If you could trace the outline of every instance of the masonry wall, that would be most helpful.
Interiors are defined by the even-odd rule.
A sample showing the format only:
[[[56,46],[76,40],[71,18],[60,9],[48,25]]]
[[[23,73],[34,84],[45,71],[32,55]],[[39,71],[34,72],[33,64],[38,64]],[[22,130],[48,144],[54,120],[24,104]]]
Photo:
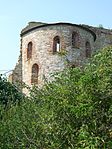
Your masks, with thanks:
[[[22,54],[20,51],[20,57],[19,55],[18,62],[16,64],[15,69],[13,71],[12,75],[9,77],[11,77],[10,82],[12,79],[12,83],[14,83],[16,85],[21,83],[22,81]]]
[[[47,79],[49,82],[51,79],[51,74],[56,72],[58,71],[62,71],[66,66],[67,68],[68,63],[72,65],[72,64],[77,65],[81,65],[85,59],[85,45],[86,41],[89,41],[91,45],[91,49],[93,53],[94,51],[94,39],[93,35],[89,32],[81,28],[77,27],[70,26],[66,25],[59,25],[53,26],[42,27],[28,33],[22,37],[22,73],[23,83],[24,81],[27,85],[31,85],[31,72],[33,64],[38,64],[39,68],[38,84],[41,85],[43,84],[43,77]],[[53,40],[55,36],[59,36],[60,37],[61,49],[60,53],[53,54]],[[79,48],[73,48],[72,45],[72,35],[73,31],[76,31],[79,35],[79,42],[80,40]],[[27,46],[29,42],[32,42],[33,44],[32,57],[31,59],[27,60]],[[67,54],[62,55],[61,51],[66,53]]]
[[[98,50],[106,46],[111,45],[112,45],[112,31],[107,29],[99,28],[97,28],[85,25],[80,26],[66,25],[64,24],[60,25],[61,24],[57,25],[43,26],[33,30],[21,36],[21,51],[19,59],[13,72],[12,78],[12,82],[24,82],[28,85],[31,86],[31,82],[32,68],[33,64],[38,64],[39,68],[38,85],[43,85],[45,77],[48,81],[52,80],[51,75],[51,74],[56,72],[58,71],[62,71],[65,67],[74,66],[82,66],[86,59],[87,59],[85,55],[85,45],[86,41],[89,41],[91,46],[91,52],[94,53]],[[60,37],[61,47],[61,51],[54,54],[53,53],[53,40],[55,36],[59,36]],[[75,48],[73,48],[72,43],[72,35],[73,31],[77,32],[79,35],[79,47]],[[32,57],[31,59],[27,59],[27,46],[29,42],[33,43]],[[94,36],[92,34],[89,30],[92,30],[96,35],[96,40],[94,40]],[[32,24],[29,24],[28,29],[30,29]],[[32,26],[35,28],[36,24]],[[27,29],[26,27],[24,31],[28,30]],[[84,29],[84,27],[86,28],[88,29]]]
[[[112,45],[112,30],[103,28],[104,27],[95,27],[84,25],[85,26],[90,29],[96,34],[96,38],[95,45],[94,46],[96,50],[98,50],[102,48],[107,46]]]

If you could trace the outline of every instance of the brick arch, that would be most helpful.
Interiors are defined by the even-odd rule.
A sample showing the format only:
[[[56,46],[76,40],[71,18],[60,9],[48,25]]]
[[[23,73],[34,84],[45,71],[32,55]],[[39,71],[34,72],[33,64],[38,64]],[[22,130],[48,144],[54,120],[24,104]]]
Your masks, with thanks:
[[[29,42],[27,46],[27,59],[31,59],[32,57],[32,51],[33,43],[31,42]]]
[[[39,68],[38,64],[34,63],[36,64],[33,64],[32,68],[31,81],[32,84],[37,84],[38,82],[38,78]]]
[[[79,48],[80,38],[79,37],[79,33],[75,31],[73,31],[72,34],[72,47],[75,48]]]
[[[60,37],[59,36],[55,36],[53,40],[53,53],[55,53],[60,51]]]

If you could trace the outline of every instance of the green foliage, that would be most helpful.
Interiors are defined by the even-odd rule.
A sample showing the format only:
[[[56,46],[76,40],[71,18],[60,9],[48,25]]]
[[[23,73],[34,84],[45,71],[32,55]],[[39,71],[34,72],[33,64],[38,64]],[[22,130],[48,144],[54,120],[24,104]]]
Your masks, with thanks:
[[[33,88],[30,94],[31,96],[27,98],[18,105],[12,106],[9,110],[5,110],[2,106],[0,106],[3,117],[0,124],[0,143],[1,149],[9,148],[13,149],[27,149],[25,148],[32,149],[112,149],[112,85],[112,47],[108,47],[103,49],[96,55],[92,58],[90,63],[82,70],[80,68],[76,68],[68,69],[61,73],[55,75],[55,80],[51,83],[46,83],[41,90],[36,87]]]
[[[58,53],[58,55],[63,56],[67,55],[67,51],[63,49],[61,49]]]
[[[23,96],[21,92],[22,91],[18,91],[20,90],[13,84],[12,84],[5,79],[7,78],[3,78],[1,75],[0,78],[0,104],[2,104],[6,106],[9,102],[12,103],[10,102],[15,103],[21,100],[22,100]]]

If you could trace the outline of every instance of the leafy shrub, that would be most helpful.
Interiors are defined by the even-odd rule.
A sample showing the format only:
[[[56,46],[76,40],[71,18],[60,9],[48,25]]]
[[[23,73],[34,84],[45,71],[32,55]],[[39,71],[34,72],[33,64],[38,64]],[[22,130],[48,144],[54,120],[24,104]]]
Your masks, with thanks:
[[[7,78],[3,78],[1,75],[0,77],[0,104],[2,104],[6,106],[9,102],[10,102],[14,103],[19,101],[22,100],[23,96],[22,92],[18,90],[20,89],[18,88],[13,84],[12,84],[5,79]]]
[[[46,83],[41,90],[36,87],[33,88],[31,92],[31,96],[27,98],[18,105],[12,106],[9,110],[5,111],[1,106],[2,115],[4,115],[0,124],[0,143],[1,149],[8,148],[27,149],[25,148],[34,149],[85,149],[101,149],[105,148],[112,149],[112,85],[112,47],[108,47],[103,49],[96,55],[92,58],[90,63],[82,70],[79,68],[68,69],[63,72],[56,75],[55,80],[51,83]]]

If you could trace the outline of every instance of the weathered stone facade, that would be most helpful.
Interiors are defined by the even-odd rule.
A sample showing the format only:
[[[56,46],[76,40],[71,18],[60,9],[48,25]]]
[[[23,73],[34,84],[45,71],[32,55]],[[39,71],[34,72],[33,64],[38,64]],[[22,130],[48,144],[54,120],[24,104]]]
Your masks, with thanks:
[[[18,63],[17,61],[14,71],[13,69],[12,78],[12,83],[18,82],[19,83],[23,82],[22,81],[22,54],[20,50],[20,55],[18,59]]]
[[[68,23],[63,23],[47,24],[35,22],[30,22],[27,27],[22,30],[21,33],[21,53],[18,64],[16,66],[14,71],[13,72],[13,82],[17,81],[15,80],[21,80],[19,81],[24,82],[28,85],[31,86],[31,84],[36,83],[41,86],[44,83],[43,78],[46,78],[49,82],[51,79],[51,74],[58,71],[62,71],[65,67],[72,66],[81,66],[88,57],[97,50],[108,45],[112,44],[112,34],[111,30],[104,29],[91,27],[86,25],[79,25]]]

